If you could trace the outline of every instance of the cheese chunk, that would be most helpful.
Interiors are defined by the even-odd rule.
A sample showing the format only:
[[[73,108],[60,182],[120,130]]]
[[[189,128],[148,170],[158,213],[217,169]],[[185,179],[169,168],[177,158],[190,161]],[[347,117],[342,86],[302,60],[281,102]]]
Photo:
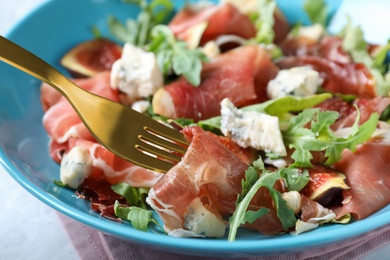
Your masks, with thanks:
[[[310,96],[316,93],[323,80],[318,72],[306,66],[296,67],[279,71],[275,79],[270,81],[267,86],[267,94],[270,99],[275,99],[280,98],[287,95],[292,95],[302,97]]]
[[[236,108],[230,100],[224,99],[221,103],[221,130],[224,135],[232,138],[236,143],[242,147],[252,147],[258,150],[263,150],[267,152],[272,152],[280,156],[285,156],[287,153],[279,126],[279,121],[278,117],[252,111],[243,111]]]
[[[113,64],[110,77],[110,81],[111,87],[117,89],[126,94],[130,100],[134,101],[151,96],[156,92],[158,88],[162,87],[164,78],[158,65],[157,60],[154,54],[150,52],[147,52],[128,43],[125,43],[123,50],[122,57]]]
[[[65,155],[61,162],[60,173],[60,179],[62,183],[70,187],[75,189],[79,187],[86,178],[90,175],[92,168],[92,161],[90,156],[89,151],[79,146],[74,146],[70,151],[70,152]]]
[[[195,234],[207,237],[221,237],[225,235],[226,226],[222,219],[217,216],[205,207],[202,203],[199,198],[196,198],[190,205],[187,212],[184,216],[185,220],[184,225],[184,229],[191,232],[195,233]]]
[[[321,38],[325,33],[325,29],[322,25],[317,23],[309,26],[300,26],[299,28],[297,37],[304,37],[309,40],[310,40],[314,43],[319,42]]]

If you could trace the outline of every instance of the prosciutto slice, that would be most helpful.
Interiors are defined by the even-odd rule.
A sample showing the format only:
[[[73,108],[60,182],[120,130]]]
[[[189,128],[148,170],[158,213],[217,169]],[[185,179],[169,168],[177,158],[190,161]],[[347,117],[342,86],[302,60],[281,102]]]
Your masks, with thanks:
[[[155,95],[153,101],[153,108],[156,113],[171,118],[192,118],[196,121],[216,116],[220,114],[220,102],[225,98],[229,98],[237,108],[258,101],[263,101],[267,99],[266,90],[268,82],[276,76],[278,69],[273,63],[268,53],[262,48],[256,45],[250,45],[238,48],[220,55],[211,62],[204,65],[201,76],[201,83],[199,87],[194,87],[183,77],[159,90]]]
[[[291,37],[289,36],[281,42],[280,46],[284,54],[288,56],[316,56],[324,58],[331,61],[342,63],[351,63],[352,61],[348,53],[342,49],[342,38],[337,36],[327,35],[317,40],[305,37],[306,36]]]
[[[376,212],[390,203],[390,163],[389,165],[390,157],[390,133],[388,132],[381,136],[376,138],[360,146],[354,153],[349,150],[344,150],[342,154],[342,159],[335,164],[335,168],[340,171],[345,173],[347,177],[347,184],[351,189],[343,191],[343,205],[335,210],[337,217],[341,217],[346,214],[350,213],[357,219],[362,219]]]
[[[115,155],[98,143],[85,140],[78,138],[71,138],[68,143],[67,152],[75,146],[80,146],[88,150],[92,161],[93,170],[90,177],[94,179],[106,180],[111,184],[126,183],[133,187],[143,187],[150,188],[162,177],[161,173],[154,172],[133,164]]]
[[[152,187],[162,175],[158,173],[147,170],[124,160],[114,155],[97,142],[84,125],[73,108],[64,97],[58,97],[55,90],[44,84],[42,87],[42,105],[47,109],[43,119],[43,124],[50,137],[49,152],[52,158],[59,164],[62,160],[64,155],[68,153],[74,146],[80,146],[88,150],[93,163],[93,167],[91,177],[96,180],[104,180],[111,184],[125,182],[134,187]],[[114,101],[118,102],[118,93],[110,87],[110,76],[109,72],[102,72],[91,78],[75,80],[76,84],[86,90]],[[49,98],[56,97],[53,99]]]
[[[329,60],[325,58],[313,56],[300,56],[296,57],[288,57],[278,62],[279,66],[284,69],[299,66],[309,66],[320,73],[324,80],[323,87],[324,89],[333,93],[337,93],[355,95],[361,98],[373,98],[377,96],[376,90],[372,74],[369,71],[365,65],[360,63],[340,63]]]
[[[168,25],[178,39],[187,41],[191,38],[191,34],[194,27],[202,23],[207,23],[206,27],[199,41],[199,45],[201,46],[208,42],[215,39],[219,36],[228,34],[232,35],[236,35],[246,39],[256,36],[256,30],[254,24],[250,21],[249,17],[243,14],[235,7],[229,3],[221,5],[211,5],[201,8],[197,8],[194,6],[188,5],[179,12]]]
[[[360,118],[359,125],[363,124],[365,122],[370,118],[373,113],[378,113],[380,116],[384,110],[390,105],[390,98],[388,97],[376,97],[376,98],[369,100],[369,99],[358,101],[357,100],[357,105],[359,109],[360,113]],[[355,121],[357,114],[356,108],[352,110],[354,111],[352,112],[347,116],[338,120],[332,127],[335,131],[336,130],[347,127],[351,127]]]
[[[238,195],[241,191],[241,181],[245,174],[248,164],[240,160],[235,154],[230,151],[212,135],[198,127],[185,127],[183,132],[186,137],[191,143],[183,159],[162,177],[150,191],[148,198],[148,202],[151,206],[160,216],[164,223],[166,230],[171,234],[180,229],[184,229],[187,214],[190,206],[195,200],[200,199],[204,205],[220,218],[223,216],[232,214],[235,209],[235,203]],[[270,212],[247,227],[256,229],[265,234],[274,234],[282,229],[282,226],[273,207],[272,200],[267,189],[261,188],[251,203],[250,209],[258,209],[262,207],[270,208]],[[278,183],[276,188],[280,189],[280,183]]]
[[[50,145],[50,153],[53,159],[57,162],[61,161],[63,143],[66,147],[66,143],[70,137],[77,137],[94,142],[94,138],[86,128],[77,114],[67,100],[63,96],[58,97],[57,91],[44,83],[41,89],[41,94],[42,106],[47,109],[43,119],[43,125],[51,138]],[[109,72],[102,72],[91,78],[75,80],[75,83],[79,85],[81,88],[114,101],[118,102],[118,93],[110,87],[110,76]]]
[[[230,213],[234,211],[237,195],[240,191],[240,184],[248,165],[239,159],[212,136],[198,127],[187,128],[183,130],[184,135],[191,141],[191,144],[182,160],[163,176],[149,192],[148,201],[151,206],[161,217],[165,225],[166,230],[171,231],[183,227],[184,223],[184,216],[191,203],[198,197],[208,204],[212,205],[218,212],[225,213]]]

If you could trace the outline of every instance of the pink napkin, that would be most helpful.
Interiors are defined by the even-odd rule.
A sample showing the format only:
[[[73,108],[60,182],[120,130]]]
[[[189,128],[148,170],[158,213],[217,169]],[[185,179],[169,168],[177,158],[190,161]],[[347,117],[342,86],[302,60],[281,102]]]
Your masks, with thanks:
[[[153,249],[140,246],[102,233],[59,213],[59,216],[66,230],[78,253],[82,259],[116,260],[127,259],[134,259],[163,260],[167,259],[172,260],[195,260],[210,259],[210,258],[195,256],[189,256],[169,253]],[[333,260],[331,259],[346,260],[357,259],[385,245],[390,244],[390,224],[383,227],[340,243],[331,244],[326,246],[305,251],[289,254],[251,258],[255,260],[269,260],[316,259]],[[231,260],[240,260],[246,258],[235,258]],[[217,260],[221,260],[225,258],[211,258]]]

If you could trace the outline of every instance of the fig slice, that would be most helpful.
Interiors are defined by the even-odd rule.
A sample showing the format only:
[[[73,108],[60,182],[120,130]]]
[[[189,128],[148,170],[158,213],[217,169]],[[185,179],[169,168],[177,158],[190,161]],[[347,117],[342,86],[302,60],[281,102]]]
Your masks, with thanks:
[[[327,206],[337,199],[343,189],[344,190],[349,189],[349,187],[346,183],[346,176],[342,173],[338,172],[333,169],[322,166],[316,166],[316,167],[309,169],[310,180],[307,184],[304,189],[301,190],[301,193],[310,199],[315,201],[324,206]]]
[[[122,47],[116,43],[107,39],[99,38],[97,39],[89,40],[79,44],[64,55],[60,62],[69,72],[72,76],[77,78],[82,77],[91,77],[99,72],[106,71],[110,70],[114,62],[121,57],[122,51]]]

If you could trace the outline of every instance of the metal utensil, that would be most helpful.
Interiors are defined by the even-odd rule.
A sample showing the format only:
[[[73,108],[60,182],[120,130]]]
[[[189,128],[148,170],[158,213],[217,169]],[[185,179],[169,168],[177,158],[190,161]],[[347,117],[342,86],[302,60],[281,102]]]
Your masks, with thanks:
[[[120,104],[96,95],[82,89],[50,65],[30,52],[16,44],[5,38],[0,35],[0,60],[5,62],[45,82],[56,89],[68,100],[92,135],[105,147],[118,156],[133,163],[151,170],[162,172],[168,171],[173,165],[181,160],[181,154],[185,153],[188,144],[183,135],[178,131],[162,124],[145,115]]]

